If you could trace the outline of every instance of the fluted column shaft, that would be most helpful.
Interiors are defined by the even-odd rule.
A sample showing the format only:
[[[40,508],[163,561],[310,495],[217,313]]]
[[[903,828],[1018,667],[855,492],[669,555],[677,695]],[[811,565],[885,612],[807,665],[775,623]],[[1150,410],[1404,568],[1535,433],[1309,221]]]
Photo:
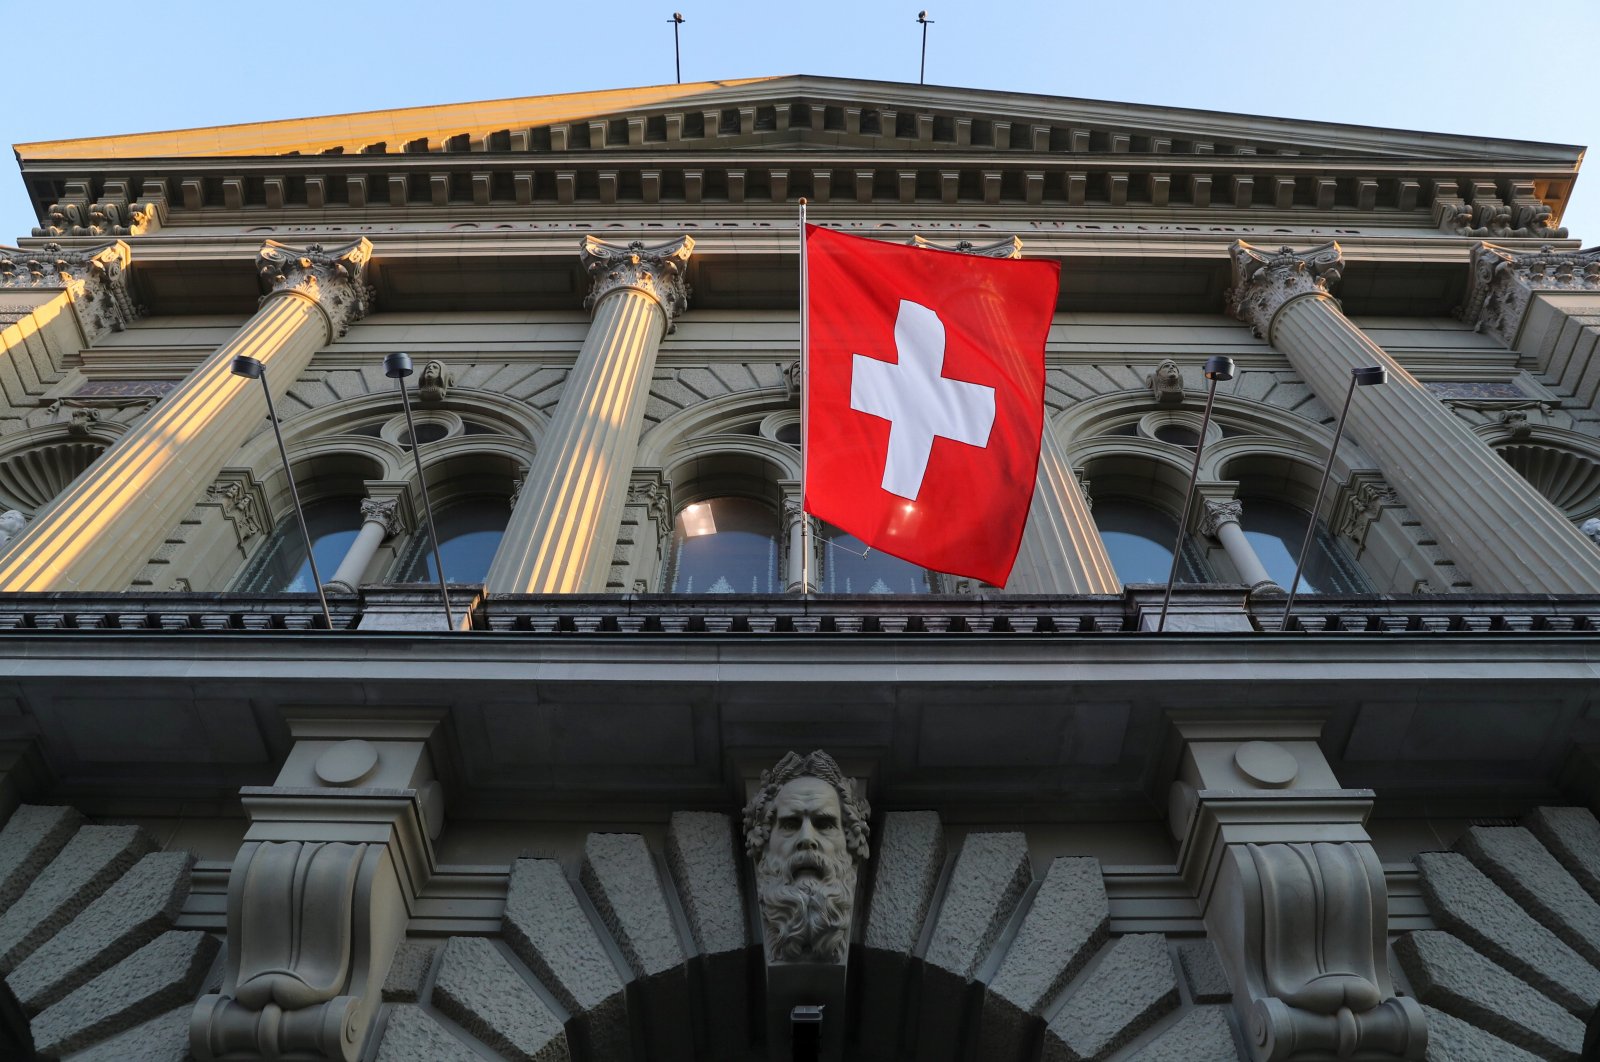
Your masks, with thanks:
[[[1094,522],[1087,501],[1062,448],[1047,421],[1043,432],[1034,494],[1013,574],[1004,589],[1013,593],[1072,594],[1118,594],[1122,588],[1103,541]]]
[[[1561,513],[1345,315],[1327,290],[1327,281],[1338,277],[1339,250],[1335,244],[1298,256],[1287,249],[1270,256],[1236,244],[1235,313],[1255,324],[1325,402],[1343,401],[1354,368],[1376,364],[1388,370],[1388,383],[1360,389],[1350,406],[1347,429],[1378,462],[1389,481],[1481,590],[1496,593],[1592,593],[1600,591],[1600,553]]]
[[[602,593],[632,472],[658,346],[685,300],[679,274],[693,247],[688,237],[671,244],[649,249],[638,243],[622,249],[591,238],[584,245],[585,264],[595,278],[590,329],[567,378],[552,423],[543,438],[484,584],[490,593]]]
[[[358,274],[371,252],[365,239],[330,253],[292,250],[270,242],[262,254],[263,270],[273,288],[254,316],[133,429],[93,463],[73,485],[35,518],[28,531],[0,560],[0,592],[64,590],[122,591],[266,415],[265,403],[254,380],[233,376],[229,368],[236,355],[248,355],[261,361],[275,396],[286,392],[317,350],[331,341],[366,308]]]

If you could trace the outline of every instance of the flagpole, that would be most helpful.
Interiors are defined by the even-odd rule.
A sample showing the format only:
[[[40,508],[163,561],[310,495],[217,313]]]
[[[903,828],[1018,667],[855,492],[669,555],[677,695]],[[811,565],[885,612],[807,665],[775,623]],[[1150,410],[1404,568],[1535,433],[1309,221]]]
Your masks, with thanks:
[[[800,292],[800,347],[802,463],[800,518],[801,523],[802,575],[801,591],[803,596],[810,593],[810,565],[812,549],[810,538],[810,520],[805,508],[806,475],[809,450],[809,420],[807,416],[809,392],[809,295],[806,228],[807,218],[807,198],[801,197],[798,201]]]

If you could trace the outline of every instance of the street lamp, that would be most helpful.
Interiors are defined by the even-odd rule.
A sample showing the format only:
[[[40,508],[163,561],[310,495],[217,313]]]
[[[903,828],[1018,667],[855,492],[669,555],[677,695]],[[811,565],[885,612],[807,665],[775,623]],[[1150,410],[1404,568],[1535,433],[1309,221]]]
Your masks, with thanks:
[[[233,360],[230,367],[232,374],[239,377],[260,380],[265,397],[269,416],[280,454],[294,509],[304,539],[313,582],[319,599],[327,628],[333,630],[331,615],[314,555],[314,549],[276,413],[272,395],[264,375],[264,366],[262,362],[247,355],[238,355]]]
[[[1383,366],[1353,367],[1347,393],[1325,463],[1320,483],[1314,495],[1306,533],[1303,539],[1280,627],[1280,632],[1288,630],[1300,579],[1316,529],[1318,510],[1342,436],[1346,419],[1356,388],[1384,384],[1387,379],[1387,371]]]
[[[1177,539],[1173,551],[1173,558],[1157,628],[1158,633],[1163,631],[1179,566],[1191,503],[1197,484],[1202,455],[1213,407],[1217,382],[1232,380],[1235,373],[1234,361],[1227,356],[1215,355],[1208,358],[1203,367],[1203,374],[1208,381],[1208,392],[1198,439],[1196,443],[1193,466],[1184,498],[1184,504],[1178,527]]]
[[[921,64],[919,70],[919,84],[925,83],[926,52],[927,38],[927,27],[935,22],[929,18],[927,10],[920,10],[916,20],[922,27]]]
[[[426,482],[420,458],[420,444],[413,420],[408,393],[404,381],[413,371],[412,360],[406,352],[394,352],[384,358],[384,371],[386,376],[396,380],[402,400],[423,506],[437,571],[448,630],[456,630],[451,607],[448,586]]]
[[[679,45],[679,28],[686,20],[680,12],[674,12],[669,20],[674,26],[675,77],[677,83],[681,83],[681,59]]]

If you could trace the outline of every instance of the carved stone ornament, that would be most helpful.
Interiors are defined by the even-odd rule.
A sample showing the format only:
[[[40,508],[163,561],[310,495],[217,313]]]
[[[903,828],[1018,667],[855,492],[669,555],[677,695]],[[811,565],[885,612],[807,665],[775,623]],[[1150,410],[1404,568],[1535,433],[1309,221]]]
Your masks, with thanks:
[[[1337,517],[1335,527],[1336,533],[1350,537],[1359,544],[1363,543],[1369,528],[1380,517],[1383,507],[1400,505],[1398,493],[1374,473],[1356,473],[1343,493],[1342,505],[1335,510]]]
[[[601,300],[614,292],[632,289],[657,300],[666,315],[670,332],[673,322],[687,307],[690,290],[683,273],[694,247],[694,240],[687,235],[666,243],[648,246],[640,240],[622,246],[586,235],[581,248],[582,265],[591,278],[591,289],[584,301],[584,308],[592,313]]]
[[[774,768],[762,772],[756,792],[743,812],[745,851],[756,867],[757,894],[768,964],[817,963],[843,965],[847,958],[858,867],[867,860],[870,810],[863,795],[829,755],[819,750],[802,757],[790,751]]]
[[[1154,399],[1158,404],[1169,405],[1181,405],[1184,397],[1184,387],[1182,373],[1176,362],[1171,359],[1166,359],[1159,363],[1153,372],[1146,377],[1145,382],[1150,389]]]
[[[1549,245],[1534,253],[1521,254],[1486,242],[1477,245],[1472,251],[1467,296],[1457,315],[1480,331],[1486,330],[1508,347],[1514,345],[1533,295],[1537,292],[1600,292],[1600,247],[1572,252],[1557,252]]]
[[[360,514],[364,523],[377,523],[382,526],[385,539],[400,531],[399,498],[367,498],[360,502]]]
[[[417,392],[419,401],[423,404],[433,405],[443,402],[454,383],[454,377],[441,360],[429,360],[423,367],[418,377]]]
[[[1226,297],[1229,313],[1251,326],[1253,334],[1269,341],[1272,322],[1285,305],[1299,297],[1320,295],[1331,297],[1331,290],[1341,277],[1343,251],[1335,241],[1301,252],[1285,247],[1274,253],[1261,251],[1243,241],[1236,241],[1230,249],[1233,268],[1233,284]]]
[[[0,246],[0,289],[66,290],[85,334],[91,343],[111,332],[120,332],[144,312],[133,300],[127,273],[131,253],[126,243],[117,241],[87,248],[67,250],[57,244],[47,244],[35,252]]]
[[[1242,519],[1242,503],[1238,500],[1208,500],[1204,503],[1198,522],[1199,530],[1206,536],[1217,537],[1221,526],[1228,523],[1240,524]]]
[[[0,551],[20,536],[25,529],[27,521],[26,515],[17,509],[9,509],[0,514]]]
[[[258,272],[269,290],[262,301],[289,293],[308,296],[324,313],[329,329],[329,340],[344,335],[350,324],[364,317],[370,308],[373,292],[363,281],[364,269],[371,256],[372,246],[368,239],[362,238],[351,243],[328,249],[316,244],[303,248],[293,248],[272,240],[266,241],[257,257]]]
[[[1022,258],[1023,242],[1020,237],[1014,236],[983,244],[976,244],[970,241],[963,240],[951,245],[929,241],[918,235],[913,235],[906,243],[911,246],[926,249],[941,250],[992,258],[1011,260]]]
[[[802,396],[803,385],[802,364],[800,360],[795,360],[784,367],[784,376],[786,399],[790,402],[799,402]]]
[[[236,526],[241,543],[263,530],[260,515],[256,510],[255,500],[245,483],[238,480],[232,480],[215,484],[207,488],[208,497],[221,502],[224,513]]]
[[[1590,518],[1583,521],[1578,529],[1600,548],[1600,518]],[[11,516],[9,511],[5,516]],[[1,521],[5,517],[0,517]]]

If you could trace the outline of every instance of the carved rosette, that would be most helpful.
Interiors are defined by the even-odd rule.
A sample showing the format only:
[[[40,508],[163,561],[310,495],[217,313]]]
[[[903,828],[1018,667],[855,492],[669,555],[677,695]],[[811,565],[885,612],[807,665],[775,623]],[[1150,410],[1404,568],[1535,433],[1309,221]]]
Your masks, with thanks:
[[[58,244],[47,244],[35,251],[0,246],[0,289],[27,290],[67,290],[87,338],[92,342],[111,332],[119,332],[141,315],[142,309],[135,303],[129,284],[130,248],[123,241],[69,250]]]
[[[308,296],[324,312],[329,328],[329,340],[344,335],[349,325],[365,316],[370,309],[374,291],[363,280],[364,269],[371,256],[372,247],[368,239],[362,238],[348,244],[326,250],[319,244],[297,249],[272,240],[265,242],[257,257],[257,271],[269,289],[262,301],[285,294]]]
[[[1487,330],[1508,347],[1513,345],[1533,295],[1537,292],[1600,292],[1600,247],[1572,252],[1556,252],[1549,245],[1534,253],[1521,254],[1484,241],[1474,247],[1471,256],[1467,298],[1456,314],[1480,331]]]
[[[1217,537],[1222,526],[1229,523],[1238,524],[1242,522],[1242,503],[1238,500],[1206,500],[1199,518],[1199,530],[1206,536]]]
[[[963,240],[951,245],[931,242],[918,235],[914,235],[907,241],[907,245],[925,249],[941,250],[984,257],[1010,260],[1021,259],[1023,242],[1018,235],[984,244],[976,244],[970,241]]]
[[[694,240],[687,235],[666,243],[646,246],[641,240],[619,245],[587,235],[581,249],[582,265],[591,278],[591,289],[584,302],[584,308],[592,313],[602,300],[613,293],[624,290],[638,291],[655,300],[665,312],[670,332],[674,320],[686,309],[690,291],[683,274],[694,247]]]
[[[1318,295],[1331,297],[1331,289],[1340,279],[1342,267],[1342,250],[1335,241],[1301,252],[1285,246],[1275,253],[1262,251],[1243,241],[1236,241],[1229,250],[1233,268],[1233,284],[1226,296],[1229,313],[1251,326],[1253,334],[1270,342],[1271,325],[1278,313],[1290,302],[1300,297]]]
[[[375,499],[370,498],[362,500],[359,507],[363,523],[376,523],[382,526],[385,539],[391,537],[401,529],[398,498]]]

